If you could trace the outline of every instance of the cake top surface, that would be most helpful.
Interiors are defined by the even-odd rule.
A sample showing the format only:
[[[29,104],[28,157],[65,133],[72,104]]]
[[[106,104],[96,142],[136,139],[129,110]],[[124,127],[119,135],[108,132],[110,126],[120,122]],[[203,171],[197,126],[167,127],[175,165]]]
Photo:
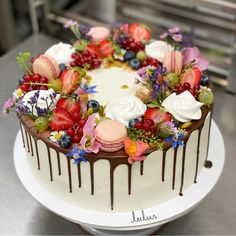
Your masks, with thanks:
[[[86,27],[71,20],[66,27],[71,29],[76,38],[73,45],[60,42],[52,46],[37,57],[32,57],[29,52],[20,53],[17,57],[18,64],[22,67],[24,74],[19,77],[18,86],[11,97],[4,103],[3,112],[7,113],[14,108],[25,123],[33,127],[34,133],[66,152],[75,147],[84,154],[95,154],[98,158],[101,151],[122,153],[133,160],[143,160],[137,156],[155,149],[163,149],[167,144],[173,147],[184,145],[184,139],[193,128],[204,121],[205,111],[209,110],[214,100],[214,96],[209,86],[209,81],[205,71],[209,63],[195,46],[185,47],[185,37],[177,26],[160,35],[160,40],[155,40],[150,29],[145,25],[136,23],[118,25],[111,29],[103,27]],[[75,155],[78,164],[79,155]]]

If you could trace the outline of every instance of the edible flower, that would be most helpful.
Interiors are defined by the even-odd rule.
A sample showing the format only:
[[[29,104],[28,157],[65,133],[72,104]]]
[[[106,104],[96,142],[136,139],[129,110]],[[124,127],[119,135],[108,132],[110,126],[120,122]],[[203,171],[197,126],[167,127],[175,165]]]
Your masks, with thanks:
[[[148,148],[149,147],[148,144],[145,143],[140,141],[134,141],[130,139],[127,136],[124,141],[124,145],[126,153],[129,155],[128,161],[131,165],[132,164],[136,161],[142,161],[146,159],[146,156],[142,156],[142,155]]]
[[[87,161],[84,155],[87,153],[83,150],[79,150],[77,146],[74,146],[72,150],[72,151],[69,152],[65,155],[68,157],[72,157],[74,160],[73,164],[78,164],[83,161],[83,162],[87,162]]]
[[[188,47],[183,49],[183,65],[186,66],[192,63],[196,65],[200,70],[206,70],[208,66],[209,62],[205,57],[201,55],[198,48],[196,47]]]
[[[93,114],[89,116],[88,119],[85,124],[83,128],[83,136],[80,142],[82,149],[88,153],[94,152],[92,153],[98,153],[99,150],[101,145],[100,144],[100,143],[96,141],[97,133],[95,129],[94,130],[96,123],[95,124],[96,116],[97,115]]]
[[[15,102],[14,98],[11,97],[9,98],[4,102],[3,107],[2,114],[5,115],[8,113],[9,113],[9,109],[14,106]]]
[[[50,133],[50,135],[49,139],[53,142],[57,143],[61,137],[61,136],[65,134],[65,131],[58,131],[60,132],[56,131],[54,131]]]
[[[176,148],[178,146],[184,146],[184,143],[183,138],[184,138],[186,133],[185,132],[183,129],[179,129],[177,133],[174,135],[168,136],[170,137],[164,138],[165,143],[166,142],[170,142],[173,148]]]
[[[88,85],[84,84],[85,85],[81,85],[81,87],[83,94],[88,94],[97,93],[97,91],[95,91],[95,89],[97,86],[98,85],[94,85],[90,87]]]
[[[19,87],[18,89],[17,89],[13,92],[13,96],[15,99],[19,99],[19,98],[23,97],[24,93]]]
[[[177,26],[172,28],[169,28],[168,32],[169,31],[171,33],[179,33],[180,32],[180,28]]]

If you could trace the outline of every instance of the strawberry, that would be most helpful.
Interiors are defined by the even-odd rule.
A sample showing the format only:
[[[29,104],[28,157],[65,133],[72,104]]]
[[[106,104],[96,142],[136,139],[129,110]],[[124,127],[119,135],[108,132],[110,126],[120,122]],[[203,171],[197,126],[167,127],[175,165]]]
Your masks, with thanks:
[[[114,49],[111,41],[110,41],[106,39],[105,39],[101,41],[99,45],[99,53],[100,57],[102,57],[103,58],[113,54],[114,53]]]
[[[62,72],[61,77],[62,87],[61,92],[64,94],[68,94],[77,88],[78,84],[80,80],[80,74],[76,71],[68,69],[66,69]]]
[[[136,41],[134,42],[142,41],[146,41],[150,40],[151,36],[151,32],[149,28],[146,26],[142,24],[133,23],[135,24],[131,24],[129,28],[129,35]]]
[[[51,129],[56,131],[65,130],[73,127],[74,121],[73,123],[72,115],[66,110],[62,108],[56,108],[58,109],[54,110],[53,114],[49,123],[49,125]]]
[[[189,83],[192,90],[195,86],[199,86],[200,85],[201,75],[201,71],[196,67],[192,67],[194,68],[189,69],[188,68],[185,72],[181,74],[180,79],[180,83],[182,86],[186,83]]]
[[[79,102],[71,98],[60,98],[57,102],[56,107],[58,108],[62,108],[66,110],[73,115],[73,113],[78,112],[80,112],[81,107]]]
[[[88,44],[85,49],[86,50],[87,50],[92,53],[97,54],[95,55],[99,56],[99,47],[97,45],[93,44]]]
[[[146,120],[150,119],[152,120],[156,123],[166,122],[167,121],[171,121],[172,117],[170,113],[168,112],[166,112],[159,108],[148,108],[145,113],[144,115],[144,119]]]

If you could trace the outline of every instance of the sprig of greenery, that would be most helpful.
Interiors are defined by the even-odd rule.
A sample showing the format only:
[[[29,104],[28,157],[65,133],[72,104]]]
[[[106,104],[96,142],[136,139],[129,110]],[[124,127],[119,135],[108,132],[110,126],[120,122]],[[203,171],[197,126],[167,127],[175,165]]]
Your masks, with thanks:
[[[31,57],[31,56],[30,52],[22,52],[24,53],[19,53],[17,57],[16,58],[18,64],[26,73],[31,74],[32,74],[32,72],[30,68],[29,61]]]
[[[84,39],[81,40],[77,43],[76,44],[74,47],[75,47],[75,50],[80,52],[83,51],[88,44],[89,43],[88,40],[82,40]]]
[[[150,132],[148,132],[144,130],[139,130],[135,128],[127,128],[128,135],[130,138],[131,139],[135,141],[141,141],[146,143],[150,146],[155,148],[159,150],[162,150],[163,148],[163,143],[159,136],[156,135]]]

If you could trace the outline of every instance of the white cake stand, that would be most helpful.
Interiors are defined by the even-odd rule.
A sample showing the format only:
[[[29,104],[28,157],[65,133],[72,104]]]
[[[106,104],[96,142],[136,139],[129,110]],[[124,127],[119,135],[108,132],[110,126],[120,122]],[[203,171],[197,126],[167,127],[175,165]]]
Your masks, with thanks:
[[[203,168],[199,176],[197,184],[192,184],[189,188],[184,191],[184,195],[182,197],[178,196],[170,200],[158,205],[138,211],[117,213],[107,213],[89,210],[80,208],[65,201],[47,191],[44,187],[40,185],[32,174],[29,168],[25,151],[23,147],[20,133],[18,132],[15,142],[14,149],[14,160],[16,171],[20,179],[24,186],[34,198],[51,211],[69,220],[78,224],[89,233],[96,234],[122,234],[135,235],[140,234],[145,235],[153,233],[164,224],[182,216],[190,211],[200,203],[213,188],[217,182],[223,170],[225,155],[225,151],[222,136],[215,122],[212,120],[211,133],[211,138],[209,148],[208,160],[212,161],[213,165],[211,169]],[[135,217],[146,218],[155,215],[152,219],[133,222],[133,213]]]

